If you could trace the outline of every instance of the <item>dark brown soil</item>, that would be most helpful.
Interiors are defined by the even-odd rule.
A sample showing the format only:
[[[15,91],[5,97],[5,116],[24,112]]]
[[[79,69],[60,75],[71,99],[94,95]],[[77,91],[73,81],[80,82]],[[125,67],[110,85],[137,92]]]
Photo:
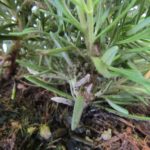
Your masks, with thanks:
[[[10,81],[0,83],[0,148],[3,150],[49,150],[53,149],[60,150],[150,150],[150,122],[139,121],[135,121],[119,117],[109,113],[97,108],[91,107],[85,109],[80,123],[80,127],[75,130],[76,131],[71,131],[70,127],[72,112],[72,108],[64,105],[53,102],[50,99],[53,95],[49,92],[43,89],[29,85],[24,81],[15,81],[17,87],[16,91],[16,95],[14,100],[11,99],[12,89],[13,89],[14,81],[10,79]],[[49,126],[52,134],[51,138],[47,140],[42,139],[39,134],[39,126],[46,123]],[[27,129],[30,127],[35,127],[38,129],[31,135],[27,134]],[[148,111],[147,114],[150,114]]]

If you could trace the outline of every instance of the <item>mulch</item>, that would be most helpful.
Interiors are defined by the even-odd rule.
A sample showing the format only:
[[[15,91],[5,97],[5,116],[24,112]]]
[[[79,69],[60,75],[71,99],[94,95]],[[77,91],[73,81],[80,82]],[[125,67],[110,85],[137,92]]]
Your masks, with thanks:
[[[62,104],[60,104],[50,101],[53,94],[49,92],[44,89],[32,86],[25,81],[21,80],[15,81],[16,89],[16,94],[14,99],[11,99],[12,91],[14,84],[13,79],[8,81],[0,81],[0,149],[5,150],[49,150],[53,149],[60,150],[150,150],[150,122],[131,120],[132,119],[123,118],[107,112],[101,109],[91,106],[87,107],[84,111],[79,126],[75,131],[71,131],[70,127],[71,125],[72,109],[73,108]],[[52,135],[48,140],[42,138],[39,133],[39,128],[41,124],[47,124],[50,128]],[[29,127],[35,127],[38,129],[30,136],[27,131]],[[150,111],[148,108],[145,112],[146,115],[150,115]],[[140,109],[135,108],[134,112],[139,113]]]

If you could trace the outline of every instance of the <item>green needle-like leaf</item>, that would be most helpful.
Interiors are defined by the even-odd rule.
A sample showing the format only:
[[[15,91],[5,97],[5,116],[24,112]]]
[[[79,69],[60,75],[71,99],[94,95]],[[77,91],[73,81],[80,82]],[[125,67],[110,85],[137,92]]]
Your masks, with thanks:
[[[53,87],[48,84],[46,84],[48,83],[36,77],[30,76],[25,76],[25,80],[26,79],[31,82],[35,84],[40,87],[47,89],[47,90],[52,92],[60,96],[64,97],[68,99],[73,99],[71,98],[73,97],[68,94],[57,89]]]
[[[110,106],[119,112],[127,115],[129,114],[128,110],[127,110],[124,108],[114,103],[112,103],[114,102],[108,99],[106,99],[106,100]]]
[[[79,95],[79,96],[76,97],[75,103],[73,111],[72,123],[71,124],[71,129],[74,130],[76,129],[78,125],[83,111],[84,107],[84,98],[83,97]]]

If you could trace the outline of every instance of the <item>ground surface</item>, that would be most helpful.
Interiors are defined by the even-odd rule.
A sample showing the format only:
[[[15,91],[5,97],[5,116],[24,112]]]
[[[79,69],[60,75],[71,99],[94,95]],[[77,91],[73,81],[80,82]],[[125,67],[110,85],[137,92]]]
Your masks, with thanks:
[[[53,149],[60,150],[122,150],[150,150],[150,122],[136,121],[130,120],[116,116],[94,107],[89,107],[84,111],[83,116],[81,120],[80,127],[73,132],[70,130],[70,126],[72,113],[72,107],[70,107],[50,101],[50,97],[53,95],[51,93],[43,89],[29,85],[26,81],[16,81],[16,95],[13,101],[11,98],[14,81],[10,80],[11,81],[1,81],[0,86],[0,149],[5,150],[49,150]],[[50,128],[51,132],[51,136],[47,141],[40,136],[39,131],[41,124],[47,124]],[[32,128],[33,126],[36,130],[31,134],[27,131]],[[150,115],[150,111],[147,108],[146,115]],[[143,110],[136,109],[133,111],[138,112]]]

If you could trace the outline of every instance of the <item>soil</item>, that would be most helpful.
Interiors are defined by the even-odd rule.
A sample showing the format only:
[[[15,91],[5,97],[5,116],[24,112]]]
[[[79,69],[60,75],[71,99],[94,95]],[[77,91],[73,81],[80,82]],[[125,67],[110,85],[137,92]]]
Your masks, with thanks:
[[[80,123],[79,128],[72,132],[70,128],[72,112],[72,107],[61,104],[56,103],[51,101],[52,94],[44,89],[33,86],[22,80],[15,81],[16,91],[15,98],[11,99],[13,89],[14,85],[14,80],[0,81],[0,149],[5,150],[49,150],[53,149],[60,150],[150,150],[150,122],[139,121],[131,120],[114,115],[105,111],[91,106],[86,108],[83,113]],[[40,136],[39,132],[39,128],[41,124],[46,124],[50,127],[51,137],[46,140]],[[27,132],[30,127],[35,127],[36,129],[31,135]],[[150,110],[147,110],[146,114],[150,114]],[[138,108],[137,112],[141,111]]]

